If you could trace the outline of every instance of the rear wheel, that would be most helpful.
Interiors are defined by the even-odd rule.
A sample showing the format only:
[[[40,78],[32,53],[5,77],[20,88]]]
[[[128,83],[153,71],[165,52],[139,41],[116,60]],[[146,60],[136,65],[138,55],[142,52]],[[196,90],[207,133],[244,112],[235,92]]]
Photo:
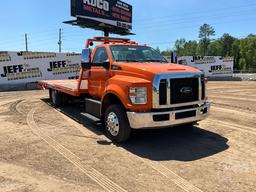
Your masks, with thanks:
[[[61,105],[62,103],[62,94],[59,92],[55,90],[50,89],[49,92],[51,101],[53,105],[57,107]]]
[[[52,89],[49,89],[49,96],[51,103],[52,101]]]
[[[131,134],[131,130],[127,117],[126,113],[124,109],[121,105],[115,104],[114,105],[110,105],[107,109],[105,113],[105,117],[104,120],[106,132],[107,135],[112,141],[120,143],[128,140]]]

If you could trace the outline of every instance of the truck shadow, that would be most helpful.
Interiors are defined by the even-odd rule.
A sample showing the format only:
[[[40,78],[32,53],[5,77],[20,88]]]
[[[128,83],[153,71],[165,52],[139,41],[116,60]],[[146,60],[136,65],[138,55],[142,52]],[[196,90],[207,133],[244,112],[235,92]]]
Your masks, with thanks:
[[[104,135],[100,126],[96,124],[91,121],[80,115],[80,112],[79,107],[80,109],[79,103],[75,102],[74,103],[66,104],[65,106],[56,108],[55,109],[83,126],[84,126],[85,129],[89,129],[92,132],[97,135]],[[41,99],[41,101],[52,107],[55,107],[49,102],[51,101],[47,98],[48,99]]]
[[[196,126],[192,127],[184,126],[182,127],[175,127],[166,129],[150,130],[134,130],[131,139],[127,143],[121,144],[114,144],[118,147],[121,147],[133,154],[137,156],[155,161],[166,161],[170,160],[185,161],[192,161],[208,157],[216,154],[226,150],[230,147],[227,145],[228,139],[216,133],[204,129]],[[80,115],[80,111],[78,110],[79,104],[75,103],[74,104],[70,104],[64,107],[58,108],[59,111],[69,117],[76,121],[97,135],[104,135],[101,125],[97,125]],[[111,145],[112,143],[107,140],[101,139],[97,140],[98,145]],[[41,100],[49,105],[50,105],[47,99]]]
[[[226,150],[230,147],[227,145],[228,139],[220,135],[195,126],[195,127],[185,127],[176,127],[167,129],[151,130],[144,130],[134,131],[132,139],[128,143],[119,145],[128,151],[140,157],[156,161],[165,161],[169,160],[186,161],[192,161],[211,156]]]

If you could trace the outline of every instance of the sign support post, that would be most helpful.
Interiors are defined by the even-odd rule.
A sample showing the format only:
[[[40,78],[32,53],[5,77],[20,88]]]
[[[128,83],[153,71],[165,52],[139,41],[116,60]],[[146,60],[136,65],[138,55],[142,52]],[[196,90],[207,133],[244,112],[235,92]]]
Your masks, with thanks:
[[[59,47],[59,53],[63,52],[62,51],[62,29],[59,29],[59,39],[58,43]]]
[[[28,52],[28,34],[26,32],[25,37],[25,42],[26,52]]]

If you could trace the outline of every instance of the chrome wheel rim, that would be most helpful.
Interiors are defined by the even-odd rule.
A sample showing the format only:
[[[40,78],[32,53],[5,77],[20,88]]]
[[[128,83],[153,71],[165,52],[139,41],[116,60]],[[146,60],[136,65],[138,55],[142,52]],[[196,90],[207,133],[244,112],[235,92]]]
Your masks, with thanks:
[[[109,113],[107,117],[106,124],[107,129],[111,134],[113,136],[117,136],[119,133],[119,121],[117,116],[114,112],[110,112],[112,113]]]

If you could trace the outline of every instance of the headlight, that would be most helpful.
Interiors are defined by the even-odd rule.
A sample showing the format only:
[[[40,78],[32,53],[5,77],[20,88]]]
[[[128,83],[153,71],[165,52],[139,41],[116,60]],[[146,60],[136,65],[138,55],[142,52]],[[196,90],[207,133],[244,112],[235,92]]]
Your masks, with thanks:
[[[147,88],[145,87],[137,87],[139,88],[132,87],[134,88],[129,88],[129,96],[132,103],[133,104],[140,104],[140,105],[148,103],[147,102]]]

